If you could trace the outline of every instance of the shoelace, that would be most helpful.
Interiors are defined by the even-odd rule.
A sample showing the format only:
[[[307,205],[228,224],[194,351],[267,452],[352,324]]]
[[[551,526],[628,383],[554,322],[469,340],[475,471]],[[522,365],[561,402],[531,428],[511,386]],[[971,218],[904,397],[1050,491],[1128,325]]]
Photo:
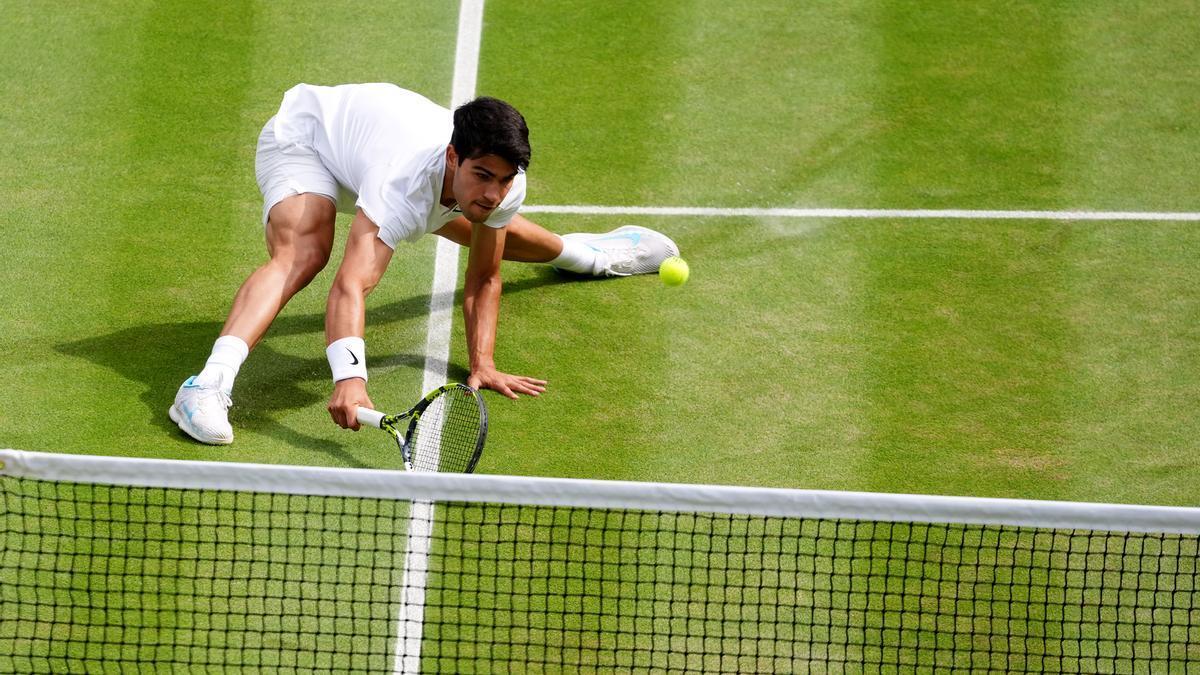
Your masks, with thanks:
[[[223,406],[224,410],[228,410],[232,404],[231,397],[225,392],[223,376],[219,376],[215,386],[210,387],[206,386],[202,386],[197,396],[197,404],[199,405],[200,401],[211,397],[216,396],[219,403]]]
[[[643,248],[635,245],[618,249],[609,249],[604,252],[608,255],[608,264],[609,268],[615,271],[626,272],[632,271],[636,266],[638,260],[638,256],[645,253]]]
[[[220,386],[213,388],[203,388],[197,397],[198,402],[205,399],[215,396],[224,409],[228,410],[232,404],[231,398]]]

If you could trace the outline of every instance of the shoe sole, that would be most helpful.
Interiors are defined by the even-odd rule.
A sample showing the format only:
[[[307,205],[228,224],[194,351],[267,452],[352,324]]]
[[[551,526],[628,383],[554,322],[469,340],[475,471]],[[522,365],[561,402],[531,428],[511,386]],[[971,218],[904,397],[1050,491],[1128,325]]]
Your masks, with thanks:
[[[227,445],[231,444],[233,439],[223,440],[210,440],[200,437],[191,427],[186,421],[186,417],[178,410],[174,403],[168,410],[169,417],[182,431],[195,440],[201,443],[211,445]]]

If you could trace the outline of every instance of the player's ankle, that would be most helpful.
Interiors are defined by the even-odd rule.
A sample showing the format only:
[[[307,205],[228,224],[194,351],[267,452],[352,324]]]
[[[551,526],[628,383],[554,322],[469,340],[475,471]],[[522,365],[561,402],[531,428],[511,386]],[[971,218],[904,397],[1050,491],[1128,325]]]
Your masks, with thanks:
[[[233,385],[241,365],[248,356],[249,348],[245,341],[236,336],[230,335],[219,336],[215,342],[210,356],[201,372],[197,375],[196,383],[202,386],[221,387],[227,394],[232,391]]]
[[[592,247],[580,241],[566,237],[562,237],[563,248],[559,256],[548,262],[554,267],[572,272],[583,274],[596,274],[599,252]]]

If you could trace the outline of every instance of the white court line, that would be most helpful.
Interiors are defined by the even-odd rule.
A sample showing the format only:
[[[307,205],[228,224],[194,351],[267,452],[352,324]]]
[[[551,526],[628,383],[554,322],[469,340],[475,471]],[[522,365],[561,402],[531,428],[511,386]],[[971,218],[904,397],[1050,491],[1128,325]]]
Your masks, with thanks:
[[[437,243],[427,336],[422,394],[446,383],[450,346],[451,315],[457,282],[459,246],[442,237],[436,237]],[[484,0],[461,0],[454,78],[452,88],[452,109],[473,99],[476,85]]]
[[[406,542],[406,550],[397,621],[397,631],[393,669],[395,673],[419,673],[425,597],[435,504],[429,501],[413,500],[411,504]],[[422,394],[445,384],[450,353],[451,315],[457,282],[459,246],[441,237],[436,237],[437,243],[427,333]],[[473,98],[476,86],[484,0],[461,0],[451,105],[454,109]]]
[[[1200,221],[1200,212],[1065,211],[1038,210],[876,209],[812,208],[735,208],[572,205],[526,205],[520,210],[524,213],[538,213],[592,215],[639,215],[672,216],[787,218],[878,219],[952,219],[1090,221]]]

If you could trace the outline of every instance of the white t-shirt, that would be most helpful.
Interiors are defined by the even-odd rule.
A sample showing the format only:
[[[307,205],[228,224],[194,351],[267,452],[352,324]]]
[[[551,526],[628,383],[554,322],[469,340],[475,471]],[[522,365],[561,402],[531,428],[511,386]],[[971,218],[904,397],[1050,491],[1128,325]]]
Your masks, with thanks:
[[[394,249],[400,240],[414,241],[462,214],[456,209],[448,209],[439,203],[445,175],[445,155],[453,129],[452,112],[415,93],[388,83],[371,83],[329,87],[300,84],[287,91],[273,125],[276,140],[281,146],[300,145],[312,147],[341,187],[355,196],[353,201],[380,229],[379,238]],[[526,191],[524,171],[518,172],[506,197],[485,222],[489,227],[504,228],[521,207]]]

